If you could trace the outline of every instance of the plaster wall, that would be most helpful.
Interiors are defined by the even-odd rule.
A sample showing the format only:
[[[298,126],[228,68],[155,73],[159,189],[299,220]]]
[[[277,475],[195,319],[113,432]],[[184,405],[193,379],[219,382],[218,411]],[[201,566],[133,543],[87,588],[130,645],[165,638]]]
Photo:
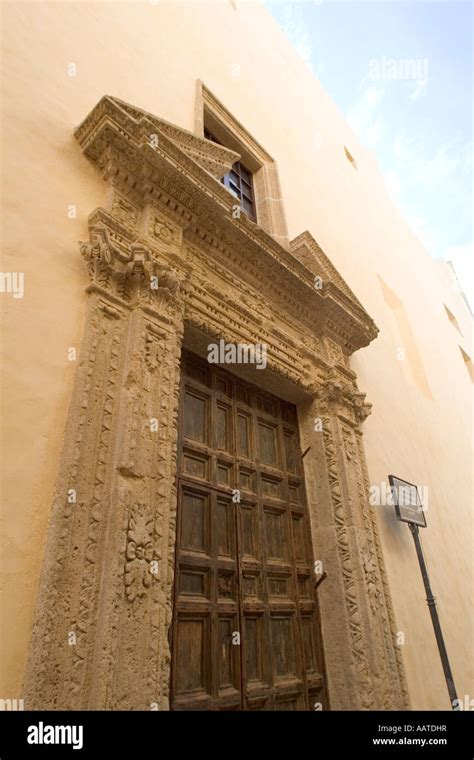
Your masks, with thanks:
[[[3,79],[2,164],[4,194],[2,201],[3,271],[24,272],[25,292],[22,300],[2,293],[2,429],[3,515],[1,697],[19,697],[51,504],[74,372],[67,350],[80,344],[85,308],[86,272],[78,250],[78,240],[87,239],[87,215],[103,202],[106,186],[82,154],[72,132],[104,94],[111,94],[194,132],[196,82],[199,78],[277,162],[290,239],[308,228],[376,322],[381,335],[351,359],[362,389],[375,408],[365,425],[365,444],[371,484],[381,484],[390,472],[429,488],[428,528],[422,537],[459,696],[473,693],[473,624],[468,592],[472,587],[472,385],[459,346],[470,356],[471,317],[446,265],[433,261],[391,202],[373,156],[361,146],[340,113],[261,4],[221,2],[118,2],[4,3],[3,8]],[[405,635],[403,654],[413,709],[448,709],[449,703],[410,533],[388,507],[376,507],[398,627]],[[462,335],[449,320],[444,305],[456,316]],[[358,169],[347,160],[344,145],[351,151]],[[75,64],[76,76],[69,76],[68,65]],[[70,204],[74,204],[77,218],[70,218]]]

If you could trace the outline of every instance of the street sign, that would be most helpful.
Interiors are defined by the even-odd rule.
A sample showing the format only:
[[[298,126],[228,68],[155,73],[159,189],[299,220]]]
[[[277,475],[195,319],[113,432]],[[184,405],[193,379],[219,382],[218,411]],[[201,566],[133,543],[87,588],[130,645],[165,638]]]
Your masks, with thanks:
[[[418,491],[417,486],[390,474],[388,477],[392,492],[396,514],[399,520],[413,524],[422,527],[427,527],[425,514]]]
[[[422,503],[416,486],[390,474],[388,477],[391,488],[391,492],[397,516],[400,521],[407,522],[413,537],[423,582],[426,594],[426,599],[430,614],[439,652],[451,704],[453,710],[458,709],[459,702],[439,619],[436,605],[436,601],[431,588],[427,565],[423,553],[419,531],[419,527],[427,527]]]

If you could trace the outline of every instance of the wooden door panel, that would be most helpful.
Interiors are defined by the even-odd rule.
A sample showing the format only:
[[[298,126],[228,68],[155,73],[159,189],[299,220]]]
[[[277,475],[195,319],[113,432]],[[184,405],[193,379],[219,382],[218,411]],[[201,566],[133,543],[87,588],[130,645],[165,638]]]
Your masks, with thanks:
[[[183,435],[189,439],[203,443],[208,443],[209,437],[209,397],[187,388],[184,395]]]
[[[235,507],[232,502],[223,498],[217,498],[216,507],[217,512],[216,517],[217,545],[217,550],[219,558],[223,559],[227,558],[232,559],[236,559],[236,538]]]
[[[180,544],[182,550],[186,552],[210,554],[210,525],[211,521],[210,508],[210,495],[205,493],[187,489],[183,491],[181,505],[181,521]]]
[[[182,473],[184,477],[188,477],[200,481],[205,481],[209,482],[210,476],[210,456],[204,453],[194,450],[191,448],[184,448],[182,455]]]
[[[257,502],[245,501],[241,500],[238,511],[240,514],[240,541],[242,560],[255,563],[260,561],[262,552],[260,519],[259,508]]]
[[[269,423],[261,419],[257,419],[258,441],[258,453],[261,464],[272,466],[278,468],[280,463],[278,440],[278,431],[277,426]]]
[[[293,615],[280,615],[276,614],[270,616],[271,642],[273,657],[273,672],[275,681],[286,679],[296,680],[299,675],[299,670],[296,659],[296,647]]]
[[[179,475],[174,609],[172,631],[171,708],[179,710],[312,710],[315,702],[325,702],[322,655],[317,604],[314,596],[313,565],[295,407],[276,398],[189,354],[184,353],[180,413]]]
[[[210,673],[209,667],[211,648],[211,623],[209,614],[186,613],[181,609],[176,623],[174,639],[174,654],[173,659],[175,664],[173,676],[173,691],[174,695],[173,704],[173,709],[211,709],[212,705],[211,686],[209,677]]]
[[[243,459],[252,460],[254,456],[254,444],[253,421],[250,413],[240,408],[237,410],[236,421],[236,454]]]

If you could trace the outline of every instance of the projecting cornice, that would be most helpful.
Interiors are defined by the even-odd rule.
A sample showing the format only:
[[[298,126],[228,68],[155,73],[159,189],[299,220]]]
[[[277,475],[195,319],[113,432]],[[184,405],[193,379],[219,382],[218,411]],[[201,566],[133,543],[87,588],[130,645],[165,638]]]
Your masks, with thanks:
[[[335,314],[340,307],[350,312],[355,322],[359,322],[361,329],[367,328],[373,339],[378,335],[378,329],[360,302],[310,233],[306,230],[290,242],[290,251],[301,263],[317,277],[322,279],[322,291],[326,290],[326,295],[333,303],[332,310]]]
[[[143,110],[132,106],[116,98],[109,98],[137,122],[144,119],[156,126],[156,130],[167,136],[201,167],[220,180],[240,157],[238,153],[218,144],[199,137],[188,131],[178,127]]]
[[[100,170],[104,179],[139,209],[149,205],[167,213],[180,226],[184,241],[206,247],[210,267],[230,261],[256,283],[265,283],[260,292],[263,299],[270,294],[310,332],[318,336],[327,335],[336,341],[347,355],[368,344],[376,337],[378,331],[373,321],[309,233],[305,232],[292,242],[288,251],[260,226],[251,221],[243,213],[236,219],[236,199],[219,180],[239,157],[236,153],[109,96],[104,96],[77,129],[75,134],[85,154]],[[146,237],[139,233],[137,242],[147,245]],[[323,281],[319,288],[315,283],[315,275]]]

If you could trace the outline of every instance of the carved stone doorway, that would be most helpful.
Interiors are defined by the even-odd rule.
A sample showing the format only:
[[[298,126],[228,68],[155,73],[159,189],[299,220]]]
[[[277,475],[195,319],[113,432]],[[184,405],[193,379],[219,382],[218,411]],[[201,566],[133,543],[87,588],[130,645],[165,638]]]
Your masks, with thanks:
[[[314,591],[313,559],[296,414],[296,407],[251,385],[187,352],[183,358],[181,393],[177,538],[172,648],[172,709],[235,710],[313,710],[315,701],[326,706],[318,608]]]
[[[407,709],[409,701],[375,513],[368,502],[369,478],[364,454],[362,424],[370,411],[350,364],[350,356],[376,338],[377,327],[309,231],[283,244],[260,225],[233,215],[234,198],[219,181],[236,159],[235,153],[114,98],[104,96],[76,131],[81,148],[107,181],[106,203],[89,216],[90,240],[79,245],[89,274],[85,327],[66,427],[22,695],[27,709],[168,710],[170,705],[170,632],[173,610],[176,563],[176,487],[181,353],[183,345],[201,355],[210,340],[266,346],[267,368],[257,374],[268,391],[297,405],[305,478],[312,547],[328,578],[318,589],[327,691],[332,709]],[[266,585],[253,597],[264,621],[288,599],[283,618],[295,617],[295,673],[287,679],[304,683],[280,699],[298,709],[313,700],[322,666],[303,669],[301,620],[314,612],[296,588],[312,561],[312,555],[273,557],[235,558],[222,559],[214,548],[206,560],[213,575],[213,600],[201,594],[210,615],[230,608],[229,596],[217,597],[219,580],[225,593],[233,571],[241,589],[260,573]],[[288,496],[298,476],[282,459],[280,468],[258,461],[258,453],[247,458],[249,480],[255,472],[257,492],[240,484],[242,498],[234,512],[236,537],[242,547],[242,512],[252,496],[276,532],[278,520],[307,519],[302,488],[298,502]],[[234,426],[240,403],[254,424],[258,418],[277,425],[281,447],[283,431],[297,428],[284,416],[290,405],[255,392],[250,405],[220,391],[217,382],[237,387],[238,380],[216,371],[205,389],[215,407],[228,405]],[[207,454],[212,465],[206,490],[194,472],[177,472],[214,504],[231,497],[237,474],[246,476],[236,451],[226,451],[213,444]],[[287,665],[276,664],[251,706],[248,671],[233,708],[281,704],[275,685]],[[242,619],[249,601],[235,599],[235,614],[240,621],[242,673],[247,655]],[[197,469],[206,465],[206,451],[191,439],[185,442]],[[275,640],[288,641],[284,623],[265,639],[265,651],[278,652]],[[213,674],[206,709],[223,708]],[[233,488],[217,481],[219,460],[222,472],[233,468]],[[200,577],[183,580],[199,591]],[[280,415],[272,419],[271,403],[279,405]],[[187,600],[200,610],[198,599]]]

